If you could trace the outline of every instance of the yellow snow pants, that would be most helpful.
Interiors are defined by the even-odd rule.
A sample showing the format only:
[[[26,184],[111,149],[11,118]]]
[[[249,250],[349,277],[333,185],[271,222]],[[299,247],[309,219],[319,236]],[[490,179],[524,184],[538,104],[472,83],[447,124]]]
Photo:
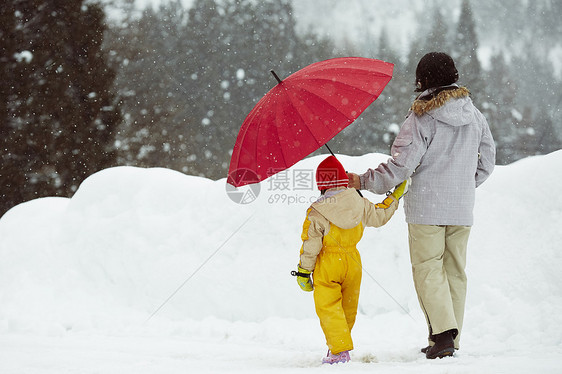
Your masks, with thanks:
[[[333,236],[324,239],[324,245],[318,256],[313,275],[315,308],[330,351],[335,354],[344,351],[353,349],[353,344],[351,336],[351,331],[356,319],[362,273],[362,268],[360,255],[355,246],[362,233],[362,225],[350,230],[341,230],[332,225],[330,231]],[[355,231],[351,237],[351,242],[346,242],[346,238],[337,234],[348,231]],[[339,237],[332,243],[330,239],[334,236]],[[336,246],[326,246],[326,244],[335,244],[339,242]]]

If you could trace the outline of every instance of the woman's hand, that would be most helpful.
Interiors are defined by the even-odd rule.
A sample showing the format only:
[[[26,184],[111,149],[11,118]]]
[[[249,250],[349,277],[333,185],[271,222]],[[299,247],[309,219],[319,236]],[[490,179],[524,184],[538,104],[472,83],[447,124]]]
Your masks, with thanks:
[[[346,173],[349,180],[348,187],[358,189],[356,190],[360,190],[360,178],[358,174],[352,173]]]

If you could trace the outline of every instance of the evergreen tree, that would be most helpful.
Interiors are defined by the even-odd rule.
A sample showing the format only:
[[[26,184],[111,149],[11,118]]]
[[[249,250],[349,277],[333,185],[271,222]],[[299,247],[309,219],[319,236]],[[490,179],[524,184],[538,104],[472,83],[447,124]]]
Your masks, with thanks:
[[[16,21],[16,14],[13,6],[4,6],[0,8],[0,39],[2,42],[0,45],[0,74],[3,78],[3,82],[0,86],[0,113],[1,117],[0,122],[2,126],[0,129],[0,142],[5,142],[10,130],[6,126],[9,117],[8,104],[10,96],[10,89],[15,83],[11,73],[15,67],[16,63],[17,42],[15,33]]]
[[[0,87],[0,148],[1,152],[0,181],[2,187],[0,194],[0,216],[16,203],[25,200],[21,186],[25,184],[25,176],[23,172],[25,165],[25,156],[23,152],[25,137],[20,130],[18,121],[13,119],[17,105],[16,100],[24,100],[16,95],[19,90],[19,81],[16,77],[22,66],[30,62],[30,55],[25,54],[29,52],[17,50],[20,44],[16,28],[17,21],[16,12],[13,2],[0,7],[0,76],[2,76],[2,83]]]
[[[506,21],[508,30],[523,29],[524,35],[531,26],[520,21],[527,11],[524,6],[511,9],[509,20],[494,22],[483,10],[495,9],[496,13],[511,8],[496,2],[481,4],[475,10],[478,17],[474,17],[468,0],[464,0],[454,35],[448,31],[452,23],[444,14],[444,9],[452,10],[457,7],[443,1],[417,15],[419,32],[413,36],[409,53],[403,61],[390,46],[389,39],[384,31],[375,43],[368,31],[364,40],[348,39],[345,48],[326,39],[319,39],[313,32],[297,34],[290,0],[267,0],[259,2],[252,0],[193,0],[190,10],[182,9],[180,0],[175,0],[156,10],[146,10],[140,19],[130,20],[121,28],[114,28],[110,34],[113,43],[108,43],[112,58],[120,70],[116,83],[123,106],[124,125],[120,128],[120,162],[134,165],[167,167],[188,173],[215,178],[224,177],[236,135],[246,115],[260,98],[277,83],[268,71],[273,68],[282,79],[310,63],[344,54],[378,58],[396,63],[394,77],[381,96],[361,117],[333,140],[336,149],[355,154],[373,151],[388,151],[388,140],[392,141],[393,133],[388,131],[388,125],[399,125],[413,97],[415,68],[420,58],[430,50],[441,50],[454,56],[460,75],[460,84],[469,88],[476,103],[485,113],[495,133],[505,132],[505,140],[500,140],[498,146],[503,159],[512,161],[532,148],[532,144],[545,144],[541,128],[546,119],[560,117],[554,98],[561,82],[555,79],[549,82],[546,72],[534,73],[532,59],[550,61],[543,51],[533,51],[525,63],[531,65],[518,69],[519,58],[516,50],[510,50],[509,59],[498,56],[490,66],[493,71],[484,72],[476,55],[478,44],[475,19],[484,20],[487,28],[501,29]],[[535,104],[540,99],[534,95],[524,103],[524,95],[515,91],[537,90],[534,80],[548,89],[548,97],[541,106]],[[545,19],[544,9],[555,9],[556,5],[546,1],[537,5],[537,13],[528,19],[535,23]],[[518,142],[520,136],[526,136],[526,149],[519,151],[508,142]],[[510,72],[498,74],[497,80],[490,75],[508,67]],[[511,83],[504,90],[505,80]],[[544,120],[537,116],[544,112]],[[560,132],[557,125],[553,132]]]
[[[187,12],[178,1],[164,4],[157,10],[146,8],[137,19],[132,11],[133,3],[126,6],[127,14],[132,15],[119,27],[112,28],[105,47],[112,56],[112,64],[120,71],[114,84],[119,96],[124,120],[120,128],[118,139],[119,145],[119,163],[140,166],[164,166],[173,167],[172,162],[179,155],[183,155],[183,159],[177,162],[187,164],[188,157],[186,131],[190,122],[189,107],[185,104],[190,78],[186,73],[185,48],[181,45],[185,30]]]
[[[82,1],[63,3],[55,1],[14,1],[10,4],[17,17],[15,31],[21,44],[28,49],[19,53],[20,59],[15,65],[8,65],[8,73],[16,78],[8,102],[10,114],[4,126],[11,131],[5,142],[5,153],[15,167],[2,174],[3,184],[13,186],[6,201],[11,204],[43,196],[68,196],[74,192],[82,180],[94,172],[115,164],[115,155],[113,146],[114,128],[120,119],[110,88],[114,72],[106,66],[106,55],[101,49],[104,28],[102,7],[95,4],[86,4]],[[3,180],[17,181],[17,185]]]
[[[111,50],[114,63],[121,71],[116,83],[123,105],[124,120],[120,140],[120,160],[128,164],[166,167],[192,174],[215,178],[225,177],[236,135],[244,119],[255,104],[276,82],[269,70],[273,69],[283,78],[320,57],[327,56],[334,47],[309,35],[301,39],[296,33],[290,0],[257,2],[249,0],[196,0],[189,10],[182,9],[179,1],[167,4],[156,10],[146,10],[138,20],[128,20],[123,28],[114,28],[106,47]]]
[[[538,24],[541,25],[543,30],[547,32],[545,36],[549,38],[550,42],[555,43],[560,41],[560,36],[562,33],[562,24],[560,21],[560,14],[562,14],[562,1],[556,0],[549,0],[544,3],[544,8],[539,15],[543,16],[538,20]]]
[[[219,5],[209,0],[196,1],[191,11],[188,26],[187,37],[193,44],[189,51],[187,58],[194,61],[196,79],[194,83],[196,87],[189,99],[194,109],[195,143],[195,151],[198,162],[206,164],[206,175],[220,177],[225,175],[234,141],[244,118],[259,98],[277,83],[268,71],[274,69],[282,78],[297,70],[296,55],[297,39],[290,1],[265,1],[258,4],[252,1],[227,1]]]
[[[408,79],[410,81],[410,85],[413,91],[415,88],[415,75],[416,69],[420,59],[427,53],[422,46],[423,46],[423,39],[421,35],[416,35],[410,43],[409,47],[409,51],[407,55],[406,62],[404,70],[405,79]]]
[[[517,129],[517,123],[521,121],[522,114],[516,104],[517,92],[517,86],[516,82],[512,77],[504,55],[501,51],[491,57],[490,63],[491,69],[485,73],[487,83],[484,91],[481,96],[483,101],[480,109],[488,121],[491,130],[496,144],[496,162],[499,164],[506,164],[517,159],[515,145],[520,141],[520,135]]]
[[[518,127],[518,132],[525,135],[525,146],[515,147],[521,151],[516,155],[516,159],[525,156],[548,152],[562,147],[561,139],[562,131],[559,126],[551,126],[560,116],[559,108],[561,103],[560,94],[562,82],[554,76],[551,65],[541,49],[533,48],[533,43],[529,40],[524,54],[514,57],[511,64],[512,75],[517,76],[519,92],[517,99],[517,106],[524,115]]]
[[[355,152],[360,151],[361,153],[374,152],[389,152],[392,143],[397,133],[398,127],[402,122],[407,109],[402,100],[404,90],[410,88],[409,81],[405,79],[403,66],[397,52],[392,48],[392,44],[389,39],[386,29],[383,29],[380,35],[378,45],[377,58],[394,64],[393,77],[379,97],[374,103],[370,105],[362,115],[356,127],[361,135],[360,139],[363,146],[358,149],[353,149]],[[353,137],[357,143],[357,137]]]
[[[435,7],[432,18],[433,22],[432,27],[425,41],[425,49],[426,53],[434,51],[439,52],[444,52],[450,54],[450,44],[448,36],[448,26],[445,22],[444,18],[439,7]]]
[[[461,85],[466,85],[471,92],[473,98],[477,101],[483,89],[482,70],[477,54],[478,46],[478,41],[476,33],[476,28],[471,6],[469,0],[462,0],[461,11],[458,23],[454,43],[453,58],[459,72],[459,81]]]

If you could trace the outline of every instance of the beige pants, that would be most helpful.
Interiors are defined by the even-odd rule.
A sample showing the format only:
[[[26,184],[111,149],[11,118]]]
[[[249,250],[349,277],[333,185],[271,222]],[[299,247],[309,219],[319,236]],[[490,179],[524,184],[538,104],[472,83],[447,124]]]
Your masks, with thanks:
[[[458,329],[458,334],[455,339],[455,348],[459,349],[460,334],[463,322],[465,304],[467,279],[465,273],[467,244],[470,231],[470,227],[462,226],[440,226],[408,224],[410,253],[414,282],[421,308],[425,315],[429,331],[429,344],[433,345],[432,336],[451,329]]]

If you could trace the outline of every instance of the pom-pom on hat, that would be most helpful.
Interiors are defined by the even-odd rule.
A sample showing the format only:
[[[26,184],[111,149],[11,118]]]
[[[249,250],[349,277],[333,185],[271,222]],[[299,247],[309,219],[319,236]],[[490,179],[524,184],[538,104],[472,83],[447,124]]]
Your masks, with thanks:
[[[337,187],[347,187],[349,181],[347,175],[343,166],[338,160],[335,156],[331,155],[322,161],[319,165],[316,172],[316,179],[317,185],[319,190],[324,190]]]

